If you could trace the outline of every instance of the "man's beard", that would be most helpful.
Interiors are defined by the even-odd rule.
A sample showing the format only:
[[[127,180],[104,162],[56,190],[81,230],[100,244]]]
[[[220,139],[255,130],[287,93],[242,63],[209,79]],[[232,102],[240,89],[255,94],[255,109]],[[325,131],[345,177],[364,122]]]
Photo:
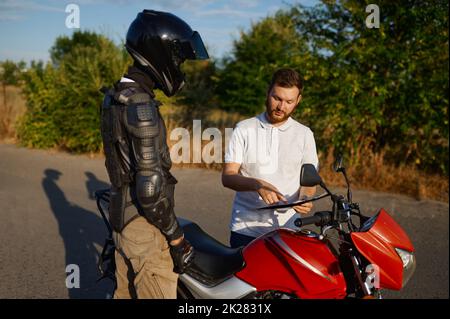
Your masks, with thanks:
[[[269,121],[273,124],[275,124],[283,122],[287,120],[294,111],[295,109],[291,112],[289,113],[283,112],[285,111],[277,110],[278,109],[271,110],[268,99],[267,101],[266,99],[266,111]],[[276,114],[277,112],[282,113],[280,114]]]

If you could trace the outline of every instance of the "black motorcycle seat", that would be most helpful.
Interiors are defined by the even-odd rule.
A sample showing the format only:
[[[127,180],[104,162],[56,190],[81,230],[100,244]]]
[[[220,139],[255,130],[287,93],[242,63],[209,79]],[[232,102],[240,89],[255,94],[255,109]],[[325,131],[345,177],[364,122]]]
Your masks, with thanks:
[[[191,244],[195,250],[194,260],[189,268],[186,272],[200,280],[206,284],[217,284],[243,268],[245,264],[242,254],[242,247],[236,248],[231,248],[224,245],[203,231],[198,225],[191,221],[182,218],[178,218],[179,224],[183,228],[185,237]]]

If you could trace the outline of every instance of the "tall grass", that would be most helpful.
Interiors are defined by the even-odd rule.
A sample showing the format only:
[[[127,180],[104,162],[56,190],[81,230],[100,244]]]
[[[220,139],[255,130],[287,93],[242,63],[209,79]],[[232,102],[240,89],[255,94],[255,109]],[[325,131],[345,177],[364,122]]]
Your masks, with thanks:
[[[427,199],[431,199],[445,202],[449,202],[449,182],[447,177],[436,174],[427,174],[422,172],[412,165],[395,165],[386,163],[384,153],[376,154],[367,151],[362,154],[362,160],[360,165],[354,167],[346,165],[346,168],[352,187],[369,190],[403,194],[408,195],[418,200]],[[345,186],[345,182],[341,175],[334,172],[331,165],[334,163],[333,151],[326,154],[319,154],[320,164],[321,165],[320,174],[327,183],[334,186]]]
[[[22,96],[20,88],[13,86],[6,86],[6,97],[2,89],[0,92],[0,140],[11,140],[15,138],[16,126],[17,119],[24,114],[26,110],[25,101]]]

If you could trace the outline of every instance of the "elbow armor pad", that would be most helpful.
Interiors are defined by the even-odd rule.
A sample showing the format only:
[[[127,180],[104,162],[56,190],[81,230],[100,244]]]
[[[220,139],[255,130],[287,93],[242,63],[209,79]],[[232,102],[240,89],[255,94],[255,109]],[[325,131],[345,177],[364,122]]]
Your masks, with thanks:
[[[183,232],[179,225],[174,213],[173,194],[174,186],[165,184],[163,180],[163,176],[157,172],[153,172],[146,176],[141,172],[136,173],[136,197],[147,220],[158,228],[165,236],[170,241],[182,236]]]
[[[137,198],[139,202],[144,209],[149,207],[153,205],[159,198],[162,190],[163,182],[162,175],[157,172],[151,172],[148,176],[144,176],[141,171],[136,174],[136,192]]]

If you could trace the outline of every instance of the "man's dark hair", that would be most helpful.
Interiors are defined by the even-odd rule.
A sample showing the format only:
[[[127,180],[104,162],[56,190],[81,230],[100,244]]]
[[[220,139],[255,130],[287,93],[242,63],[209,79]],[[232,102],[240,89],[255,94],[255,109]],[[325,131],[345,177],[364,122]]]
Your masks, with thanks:
[[[276,71],[273,75],[272,80],[270,84],[268,92],[275,86],[273,85],[277,85],[281,87],[288,88],[295,86],[299,89],[299,94],[302,94],[303,88],[303,83],[302,79],[300,75],[296,70],[289,68],[281,68]]]

